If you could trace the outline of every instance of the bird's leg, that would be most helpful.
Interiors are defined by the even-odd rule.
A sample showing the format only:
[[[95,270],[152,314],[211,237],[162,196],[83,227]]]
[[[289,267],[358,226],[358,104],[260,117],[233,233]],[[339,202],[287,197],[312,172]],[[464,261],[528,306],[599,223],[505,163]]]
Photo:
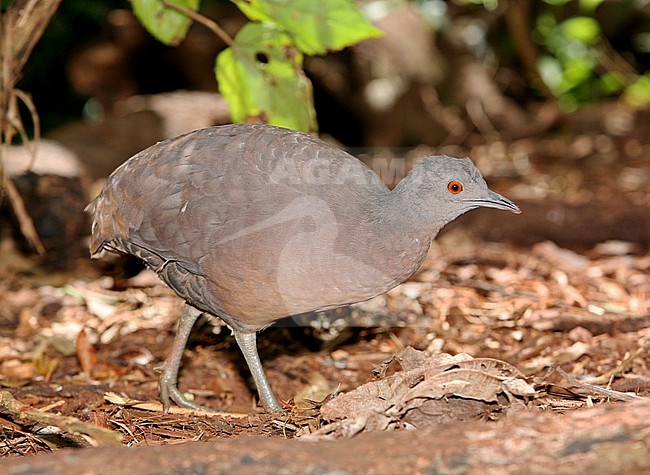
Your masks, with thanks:
[[[265,409],[270,412],[282,412],[282,407],[272,390],[264,372],[259,356],[256,343],[256,333],[242,333],[237,331],[233,331],[236,340],[244,356],[254,380],[261,401]]]
[[[173,341],[171,350],[162,368],[162,372],[159,381],[164,412],[167,413],[170,407],[170,398],[180,406],[193,409],[201,410],[205,408],[188,400],[177,387],[177,381],[179,368],[182,358],[183,352],[187,343],[190,333],[196,321],[203,312],[187,304],[184,307],[182,316],[179,322],[176,334]]]

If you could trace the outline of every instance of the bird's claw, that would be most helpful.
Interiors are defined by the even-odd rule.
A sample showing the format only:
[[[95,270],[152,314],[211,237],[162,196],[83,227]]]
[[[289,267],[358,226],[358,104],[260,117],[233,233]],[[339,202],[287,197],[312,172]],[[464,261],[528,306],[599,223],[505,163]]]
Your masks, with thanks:
[[[177,388],[177,377],[165,368],[163,370],[159,380],[160,388],[160,394],[163,407],[163,411],[166,415],[169,412],[172,399],[178,406],[196,410],[209,411],[214,412],[214,409],[203,406],[200,405],[188,400],[182,392]]]

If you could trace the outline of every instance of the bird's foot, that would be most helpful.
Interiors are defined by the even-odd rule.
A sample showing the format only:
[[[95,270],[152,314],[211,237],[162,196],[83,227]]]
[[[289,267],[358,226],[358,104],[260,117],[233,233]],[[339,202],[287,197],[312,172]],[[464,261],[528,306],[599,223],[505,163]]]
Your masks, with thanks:
[[[168,414],[172,399],[178,406],[196,410],[209,411],[214,412],[214,409],[197,404],[187,399],[183,393],[178,389],[177,382],[177,376],[176,372],[166,367],[162,371],[159,381],[161,398],[163,406],[163,412]]]

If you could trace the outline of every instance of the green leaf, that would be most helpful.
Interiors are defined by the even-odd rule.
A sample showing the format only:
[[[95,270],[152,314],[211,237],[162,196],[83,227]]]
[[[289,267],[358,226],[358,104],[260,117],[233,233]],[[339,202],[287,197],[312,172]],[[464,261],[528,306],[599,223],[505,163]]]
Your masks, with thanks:
[[[582,16],[568,18],[561,25],[562,31],[567,38],[577,40],[587,44],[594,44],[600,37],[600,27],[598,23],[594,18]]]
[[[620,91],[624,88],[625,84],[625,77],[620,73],[616,71],[611,71],[603,74],[599,79],[600,87],[605,95],[610,95],[616,93]]]
[[[131,0],[134,13],[139,20],[149,33],[164,44],[175,46],[179,44],[186,36],[191,20],[183,14],[176,11],[165,6],[161,0]],[[169,0],[169,2],[195,11],[198,9],[200,0]]]
[[[562,84],[560,88],[560,92],[563,93],[568,91],[587,81],[589,79],[594,76],[594,66],[593,62],[586,58],[573,58],[564,64],[563,79]]]
[[[306,54],[312,55],[321,54],[342,49],[365,39],[379,36],[383,34],[369,22],[351,0],[232,0],[250,20],[272,22],[281,27],[293,38],[298,49]]]
[[[650,103],[650,73],[646,73],[645,75],[641,76],[632,84],[627,88],[624,94],[624,99],[633,106],[638,107],[647,107]]]
[[[463,3],[468,4],[484,5],[483,6],[484,8],[489,11],[493,11],[497,9],[498,7],[498,0],[463,0]]]
[[[552,89],[554,92],[559,93],[562,82],[562,75],[563,71],[562,64],[554,57],[546,55],[542,55],[538,60],[537,66],[541,77],[548,87]]]
[[[579,2],[581,10],[585,11],[586,12],[593,12],[602,4],[604,0],[580,0]]]
[[[260,119],[270,124],[307,132],[317,131],[316,115],[313,106],[312,85],[302,72],[303,55],[296,50],[290,37],[273,25],[266,23],[247,23],[235,37],[233,46],[223,51],[218,55],[216,63],[216,74],[220,91],[229,104],[233,121],[240,122],[252,119]]]

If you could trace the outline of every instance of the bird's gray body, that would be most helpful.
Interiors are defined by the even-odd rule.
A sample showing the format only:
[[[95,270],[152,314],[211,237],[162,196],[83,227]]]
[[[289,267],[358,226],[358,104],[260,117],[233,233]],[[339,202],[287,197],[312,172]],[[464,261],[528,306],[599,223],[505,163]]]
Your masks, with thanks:
[[[196,409],[201,407],[186,399],[177,386],[178,368],[192,327],[201,312],[220,317],[230,325],[249,366],[265,409],[276,412],[282,409],[264,373],[256,348],[256,332],[283,317],[362,301],[390,290],[413,274],[423,261],[431,241],[444,225],[465,212],[483,205],[518,212],[516,205],[490,190],[471,160],[441,156],[424,158],[392,191],[362,162],[314,137],[289,130],[257,124],[207,128],[156,144],[129,159],[110,176],[103,190],[88,208],[94,215],[90,248],[94,258],[108,251],[127,252],[143,259],[186,303],[171,350],[160,377],[161,397],[166,411],[172,399],[182,406]]]
[[[411,275],[420,265],[437,228],[406,229],[401,222],[389,219],[385,207],[390,205],[391,193],[378,176],[356,158],[315,138],[284,129],[257,125],[237,125],[205,129],[154,145],[128,160],[112,174],[101,194],[91,205],[95,216],[90,250],[94,257],[108,249],[130,253],[140,257],[166,281],[183,299],[200,309],[219,316],[236,329],[254,331],[286,316],[362,301],[385,292]]]

